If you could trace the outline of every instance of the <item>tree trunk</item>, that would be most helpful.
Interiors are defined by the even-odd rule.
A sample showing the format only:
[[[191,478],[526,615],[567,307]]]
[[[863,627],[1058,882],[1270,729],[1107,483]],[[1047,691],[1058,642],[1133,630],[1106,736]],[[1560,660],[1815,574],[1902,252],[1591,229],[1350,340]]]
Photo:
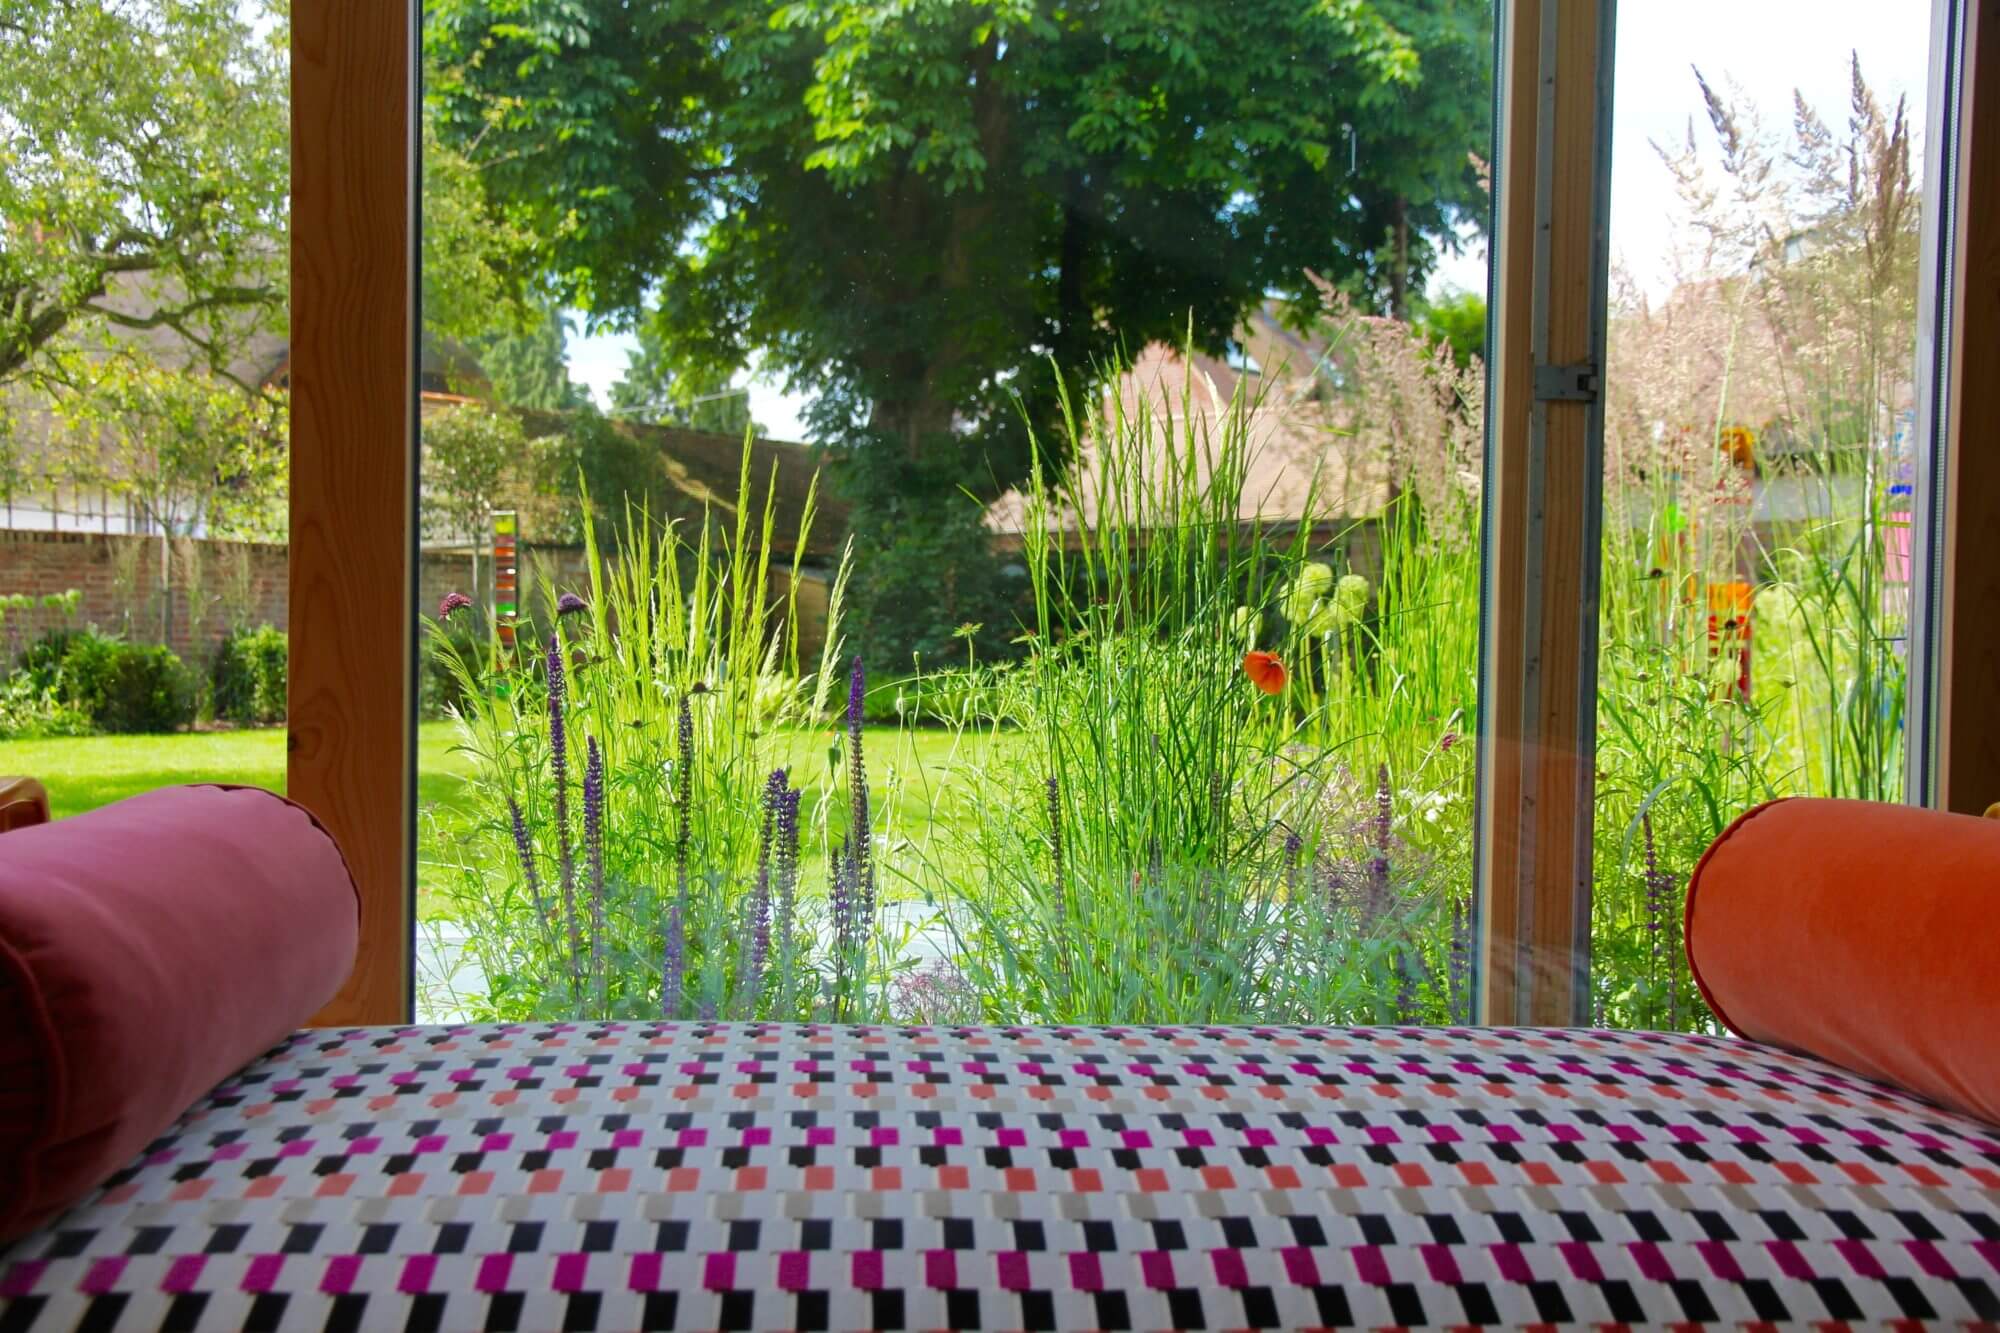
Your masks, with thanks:
[[[1409,316],[1410,232],[1407,200],[1399,195],[1393,203],[1392,268],[1390,276],[1390,314],[1397,320],[1407,320]]]

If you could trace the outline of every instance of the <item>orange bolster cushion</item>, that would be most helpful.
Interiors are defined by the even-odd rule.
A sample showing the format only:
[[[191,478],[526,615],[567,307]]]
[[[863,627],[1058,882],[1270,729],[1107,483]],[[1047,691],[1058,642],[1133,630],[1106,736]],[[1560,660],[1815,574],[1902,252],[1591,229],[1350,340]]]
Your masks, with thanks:
[[[1692,972],[1711,1008],[1727,1027],[1744,1037],[1804,1052],[1867,1076],[1882,1079],[1988,1121],[2000,1124],[2000,822],[1904,806],[1840,800],[1798,799],[1769,803],[1743,816],[1712,845],[1694,872],[1686,899],[1685,940]]]

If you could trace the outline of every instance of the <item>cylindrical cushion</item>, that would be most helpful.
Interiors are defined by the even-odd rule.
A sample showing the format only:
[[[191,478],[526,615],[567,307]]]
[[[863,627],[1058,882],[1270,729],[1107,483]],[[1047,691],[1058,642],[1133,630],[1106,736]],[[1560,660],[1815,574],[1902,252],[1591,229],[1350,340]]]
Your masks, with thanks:
[[[1796,799],[1767,804],[1740,818],[1705,854],[1689,884],[1684,934],[1691,969],[1710,1007],[1730,1029],[1745,1037],[1805,1052],[1859,1073],[1888,1081],[1988,1121],[2000,1124],[2000,822],[1909,807],[1840,800]]]
[[[352,968],[358,941],[358,895],[337,846],[304,809],[264,790],[211,786],[162,789],[76,817],[0,835],[0,1242],[24,1233],[71,1204],[131,1159],[206,1092],[304,1022],[333,996]]]

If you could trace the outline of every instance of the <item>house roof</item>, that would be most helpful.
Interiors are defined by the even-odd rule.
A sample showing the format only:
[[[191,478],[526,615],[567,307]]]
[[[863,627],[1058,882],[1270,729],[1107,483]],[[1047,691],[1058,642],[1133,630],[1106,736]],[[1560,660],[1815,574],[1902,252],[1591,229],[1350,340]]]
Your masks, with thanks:
[[[740,435],[695,431],[606,418],[609,427],[660,452],[671,491],[669,517],[697,521],[707,511],[734,518],[745,443]],[[774,487],[773,522],[774,542],[786,552],[805,515],[809,495],[815,513],[803,554],[823,557],[837,555],[843,545],[850,510],[821,477],[815,494],[814,479],[821,470],[814,450],[802,444],[758,438],[751,441],[751,494],[761,500],[767,485]],[[530,438],[554,434],[566,428],[568,413],[525,409],[519,415]]]

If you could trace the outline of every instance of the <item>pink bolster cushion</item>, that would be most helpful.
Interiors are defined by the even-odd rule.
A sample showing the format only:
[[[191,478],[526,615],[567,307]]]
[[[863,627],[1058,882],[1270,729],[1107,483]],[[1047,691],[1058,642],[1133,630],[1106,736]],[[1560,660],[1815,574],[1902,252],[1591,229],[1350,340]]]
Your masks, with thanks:
[[[306,1021],[332,997],[352,968],[358,941],[358,896],[339,849],[303,808],[260,789],[210,786],[162,789],[75,817],[0,835],[0,1244],[30,1230],[76,1201],[133,1158],[202,1095]]]
[[[1901,1087],[1993,1123],[2000,1123],[2000,822],[1904,806],[1841,800],[1797,799],[1764,805],[1741,818],[1708,850],[1691,879],[1686,902],[1685,941],[1692,971],[1711,1008],[1730,1029],[1750,1039],[1791,1048]]]

